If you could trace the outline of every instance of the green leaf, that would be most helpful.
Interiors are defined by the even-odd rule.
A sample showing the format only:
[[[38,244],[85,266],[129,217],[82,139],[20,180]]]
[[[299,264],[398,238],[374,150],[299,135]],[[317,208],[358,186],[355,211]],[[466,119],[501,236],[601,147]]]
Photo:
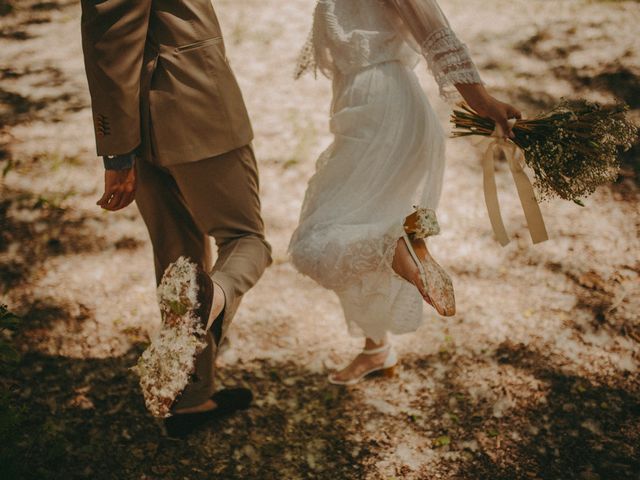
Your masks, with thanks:
[[[7,329],[13,329],[19,325],[21,318],[9,311],[6,305],[2,304],[0,307],[0,328]]]
[[[172,312],[180,316],[184,315],[187,311],[187,306],[186,306],[178,301],[173,301],[169,303],[169,306]]]
[[[3,178],[7,176],[9,172],[13,169],[15,165],[13,160],[10,157],[2,170],[2,175],[1,175]]]
[[[0,363],[17,363],[20,359],[20,355],[11,345],[4,341],[0,341]]]
[[[494,429],[491,429],[487,431],[487,435],[490,437],[497,437],[499,434],[498,430]]]
[[[434,440],[434,446],[436,447],[440,447],[449,445],[451,443],[451,439],[448,435],[444,435],[439,437]]]

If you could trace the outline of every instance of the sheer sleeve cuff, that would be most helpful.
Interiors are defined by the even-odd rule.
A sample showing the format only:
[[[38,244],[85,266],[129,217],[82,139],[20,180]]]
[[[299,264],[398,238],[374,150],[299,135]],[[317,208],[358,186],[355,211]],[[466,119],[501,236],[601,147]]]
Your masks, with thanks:
[[[458,93],[455,88],[455,84],[466,84],[483,83],[475,65],[470,56],[467,46],[459,40],[455,34],[448,26],[434,32],[427,37],[421,45],[422,52],[427,61],[429,68],[439,87],[440,95],[443,99],[451,101],[459,98]]]

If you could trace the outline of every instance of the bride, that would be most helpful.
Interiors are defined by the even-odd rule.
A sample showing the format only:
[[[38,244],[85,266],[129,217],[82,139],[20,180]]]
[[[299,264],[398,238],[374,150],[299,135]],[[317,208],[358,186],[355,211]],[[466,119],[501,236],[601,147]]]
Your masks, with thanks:
[[[398,359],[387,338],[388,333],[401,334],[415,331],[421,325],[423,301],[434,307],[440,315],[450,316],[455,313],[454,293],[450,277],[435,261],[427,248],[426,237],[440,233],[435,211],[440,195],[444,169],[444,133],[413,71],[422,52],[444,98],[451,99],[457,90],[468,104],[482,115],[491,118],[510,136],[508,118],[521,117],[517,109],[490,96],[485,89],[465,45],[459,41],[435,0],[319,0],[315,12],[312,32],[300,58],[296,75],[319,70],[333,81],[330,128],[335,140],[319,157],[315,173],[309,182],[298,225],[289,246],[292,263],[301,272],[338,294],[350,334],[365,337],[364,349],[343,369],[331,375],[328,380],[335,384],[354,384],[375,371],[392,373]]]

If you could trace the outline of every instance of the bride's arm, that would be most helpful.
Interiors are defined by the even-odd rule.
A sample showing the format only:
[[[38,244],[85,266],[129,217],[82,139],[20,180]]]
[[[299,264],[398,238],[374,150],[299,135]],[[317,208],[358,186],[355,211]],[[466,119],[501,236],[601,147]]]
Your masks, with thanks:
[[[482,84],[456,84],[457,89],[470,107],[474,109],[479,115],[494,120],[509,137],[513,138],[512,128],[509,124],[508,120],[514,118],[518,119],[522,118],[521,112],[515,107],[510,104],[500,101],[490,95]]]
[[[469,105],[481,115],[492,119],[510,134],[509,118],[520,118],[520,113],[515,107],[497,100],[486,91],[476,67],[465,44],[458,39],[436,0],[386,0],[398,16],[402,27],[417,44],[428,62],[429,68],[438,83],[441,95],[446,98],[451,96],[453,86],[458,91]]]

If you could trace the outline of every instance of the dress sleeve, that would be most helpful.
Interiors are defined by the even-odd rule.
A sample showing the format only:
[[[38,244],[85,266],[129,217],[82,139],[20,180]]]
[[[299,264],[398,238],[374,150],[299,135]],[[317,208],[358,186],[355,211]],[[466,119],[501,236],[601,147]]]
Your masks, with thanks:
[[[483,83],[469,53],[467,46],[458,39],[436,0],[386,0],[393,11],[399,18],[398,23],[411,43],[417,43],[420,51],[426,59],[430,70],[439,86],[441,96],[446,99],[456,98],[457,93],[454,87],[457,84],[466,84]]]

